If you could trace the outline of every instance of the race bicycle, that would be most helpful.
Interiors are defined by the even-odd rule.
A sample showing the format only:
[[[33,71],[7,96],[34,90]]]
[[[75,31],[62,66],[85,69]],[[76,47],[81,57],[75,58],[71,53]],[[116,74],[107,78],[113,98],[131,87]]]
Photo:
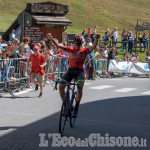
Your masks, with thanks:
[[[66,90],[63,102],[61,108],[60,116],[59,121],[59,133],[60,133],[62,137],[63,135],[66,123],[68,121],[70,122],[70,126],[71,128],[74,127],[77,116],[77,115],[75,115],[75,107],[76,101],[75,102],[77,92],[78,90],[78,92],[80,91],[80,87],[79,84],[76,83],[74,79],[74,82],[68,83],[66,83]],[[54,90],[57,90],[57,86],[60,81],[58,78],[55,82],[55,85]],[[77,112],[76,112],[76,114],[79,113]],[[76,90],[77,88],[77,91],[75,91]]]

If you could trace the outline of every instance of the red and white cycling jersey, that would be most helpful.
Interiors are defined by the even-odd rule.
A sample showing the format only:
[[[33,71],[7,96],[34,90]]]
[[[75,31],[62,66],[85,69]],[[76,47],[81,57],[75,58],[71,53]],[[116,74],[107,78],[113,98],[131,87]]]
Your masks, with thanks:
[[[90,52],[89,48],[85,48],[78,50],[74,47],[70,47],[66,46],[64,50],[69,54],[69,68],[79,68],[83,69],[83,65],[85,60],[87,56]]]

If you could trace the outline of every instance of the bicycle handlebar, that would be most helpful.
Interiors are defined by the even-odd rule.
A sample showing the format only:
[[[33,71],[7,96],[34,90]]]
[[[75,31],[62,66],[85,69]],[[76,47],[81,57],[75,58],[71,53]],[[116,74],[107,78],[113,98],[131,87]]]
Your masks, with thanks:
[[[60,79],[56,79],[55,81],[55,85],[53,91],[59,89],[57,87],[58,83],[62,83],[60,81]],[[74,83],[66,83],[66,85],[76,85],[77,87],[78,92],[80,93],[80,88],[79,84],[75,83],[75,80]]]

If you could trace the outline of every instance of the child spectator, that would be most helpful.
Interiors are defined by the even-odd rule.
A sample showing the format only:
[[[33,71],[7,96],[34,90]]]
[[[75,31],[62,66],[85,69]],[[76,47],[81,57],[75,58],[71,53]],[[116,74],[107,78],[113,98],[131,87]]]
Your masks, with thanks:
[[[124,53],[123,57],[123,61],[129,61],[129,55],[128,57],[129,53],[127,52],[125,53]]]
[[[120,57],[118,56],[118,52],[115,53],[115,58],[117,61],[121,61]]]
[[[137,62],[135,54],[134,53],[129,57],[129,61],[133,63],[136,63]]]

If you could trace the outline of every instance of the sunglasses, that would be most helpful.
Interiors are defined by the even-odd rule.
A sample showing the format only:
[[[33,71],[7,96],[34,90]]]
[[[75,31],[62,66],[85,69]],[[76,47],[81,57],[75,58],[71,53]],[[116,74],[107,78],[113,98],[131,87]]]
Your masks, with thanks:
[[[7,46],[11,46],[13,45],[9,45]]]
[[[33,49],[33,51],[38,51],[38,49]]]

